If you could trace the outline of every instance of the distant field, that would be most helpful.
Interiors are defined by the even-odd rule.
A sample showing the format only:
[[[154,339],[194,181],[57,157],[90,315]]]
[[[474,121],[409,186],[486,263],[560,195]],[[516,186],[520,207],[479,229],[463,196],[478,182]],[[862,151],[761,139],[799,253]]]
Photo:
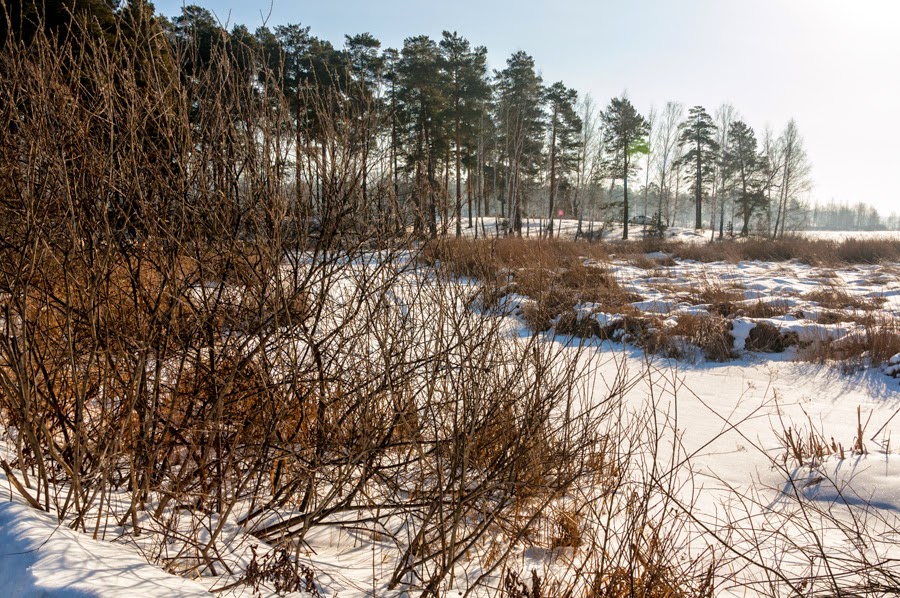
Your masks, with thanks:
[[[900,231],[803,231],[802,235],[813,239],[817,239],[841,241],[848,239],[866,240],[883,239],[900,240]]]

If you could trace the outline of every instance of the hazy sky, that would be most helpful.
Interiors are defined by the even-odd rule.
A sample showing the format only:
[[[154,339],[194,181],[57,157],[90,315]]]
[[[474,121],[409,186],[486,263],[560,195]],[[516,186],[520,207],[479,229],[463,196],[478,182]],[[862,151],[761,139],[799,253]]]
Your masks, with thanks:
[[[675,99],[689,107],[700,103],[712,113],[719,104],[729,101],[760,136],[767,123],[778,133],[790,117],[796,119],[813,167],[813,199],[872,203],[885,215],[900,210],[900,192],[892,180],[900,168],[900,0],[621,0],[617,1],[561,0],[550,1],[468,0],[436,2],[404,0],[274,0],[257,4],[235,0],[197,0],[226,24],[244,23],[252,30],[268,18],[268,25],[299,23],[310,26],[313,34],[342,46],[344,34],[371,32],[386,46],[401,47],[405,37],[424,33],[438,38],[443,30],[456,30],[474,44],[487,46],[491,68],[502,68],[511,52],[522,49],[533,56],[546,84],[559,80],[602,103],[625,91],[641,112]],[[156,9],[169,17],[180,13],[181,1],[157,0]]]

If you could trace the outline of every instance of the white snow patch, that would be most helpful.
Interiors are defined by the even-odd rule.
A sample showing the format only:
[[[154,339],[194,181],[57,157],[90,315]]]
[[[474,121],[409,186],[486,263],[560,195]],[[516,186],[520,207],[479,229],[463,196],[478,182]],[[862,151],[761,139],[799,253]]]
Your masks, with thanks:
[[[149,564],[140,556],[124,546],[95,540],[86,535],[58,525],[53,517],[18,502],[0,503],[0,578],[5,595],[17,597],[41,596],[70,597],[134,597],[138,598],[208,596],[207,590],[198,583],[169,574]]]

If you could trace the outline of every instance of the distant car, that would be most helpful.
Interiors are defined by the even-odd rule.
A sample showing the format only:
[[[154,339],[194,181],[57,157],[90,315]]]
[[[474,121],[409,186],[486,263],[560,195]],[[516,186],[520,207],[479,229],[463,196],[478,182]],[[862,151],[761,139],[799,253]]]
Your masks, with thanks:
[[[633,224],[644,225],[649,225],[653,223],[653,218],[649,216],[643,215],[639,215],[634,217],[629,221]]]

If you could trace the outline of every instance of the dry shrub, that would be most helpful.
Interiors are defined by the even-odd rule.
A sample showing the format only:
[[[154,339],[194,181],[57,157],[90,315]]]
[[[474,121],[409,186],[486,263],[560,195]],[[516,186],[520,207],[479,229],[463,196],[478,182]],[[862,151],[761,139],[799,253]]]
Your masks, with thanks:
[[[550,539],[550,549],[563,548],[578,548],[582,543],[582,519],[579,513],[573,509],[559,508],[551,515],[552,531],[552,535]]]
[[[693,344],[700,348],[707,360],[719,362],[727,361],[733,357],[733,349],[734,339],[730,332],[731,326],[730,321],[720,315],[714,314],[707,315],[685,314],[678,316],[675,326],[665,329],[665,337],[680,336],[686,338]]]
[[[681,570],[679,560],[675,558],[664,534],[659,525],[649,522],[641,531],[636,543],[628,547],[631,561],[626,565],[617,565],[602,573],[597,572],[585,596],[591,598],[712,598],[714,582],[714,567],[713,563],[699,579],[693,579]]]
[[[499,476],[509,476],[503,482],[509,484],[518,498],[526,498],[540,494],[548,486],[549,470],[553,468],[552,456],[553,446],[544,422],[535,421],[531,414],[524,412],[511,401],[501,401],[497,405],[491,406],[475,418],[466,434],[466,448],[469,462],[487,475],[492,472]]]
[[[80,531],[136,538],[147,558],[196,575],[241,574],[231,551],[236,526],[273,545],[302,547],[312,527],[340,522],[394,527],[386,537],[397,545],[389,590],[436,595],[475,547],[493,544],[504,557],[518,540],[537,530],[548,504],[574,493],[592,473],[583,465],[612,409],[604,403],[585,411],[566,409],[581,402],[583,363],[576,351],[559,352],[537,338],[509,340],[501,319],[472,314],[460,299],[470,297],[438,270],[411,285],[408,263],[418,248],[404,232],[408,223],[422,232],[416,197],[392,208],[393,226],[376,230],[360,225],[389,203],[387,176],[371,169],[368,189],[361,177],[360,141],[375,136],[381,108],[352,106],[311,85],[298,97],[284,97],[282,83],[258,61],[252,73],[240,71],[219,44],[189,77],[176,69],[193,57],[175,47],[140,61],[121,35],[112,40],[83,39],[90,50],[61,60],[49,39],[26,48],[10,41],[0,54],[0,173],[0,294],[3,330],[0,336],[0,405],[9,435],[20,440],[13,469],[3,464],[8,477],[29,501]],[[608,269],[584,265],[605,261],[603,248],[586,244],[499,239],[491,242],[456,241],[426,247],[424,255],[459,274],[506,282],[510,272],[548,310],[586,300],[627,301]],[[302,590],[296,564],[279,557],[251,566],[251,578]],[[491,531],[517,527],[511,542],[497,541]],[[296,113],[297,104],[316,122],[314,136]]]
[[[536,570],[532,570],[530,583],[526,583],[522,581],[518,572],[513,570],[508,570],[504,578],[503,587],[504,591],[503,594],[504,598],[545,598],[546,595],[543,587],[544,581],[539,575]]]
[[[582,338],[589,338],[601,336],[602,332],[599,324],[590,314],[577,312],[573,310],[568,310],[559,315],[554,327],[557,334]]]
[[[791,331],[787,332],[783,332],[773,325],[766,322],[757,322],[755,326],[751,329],[745,343],[745,349],[750,351],[780,353],[786,350],[788,347],[795,346],[799,343],[799,338],[796,332]]]

